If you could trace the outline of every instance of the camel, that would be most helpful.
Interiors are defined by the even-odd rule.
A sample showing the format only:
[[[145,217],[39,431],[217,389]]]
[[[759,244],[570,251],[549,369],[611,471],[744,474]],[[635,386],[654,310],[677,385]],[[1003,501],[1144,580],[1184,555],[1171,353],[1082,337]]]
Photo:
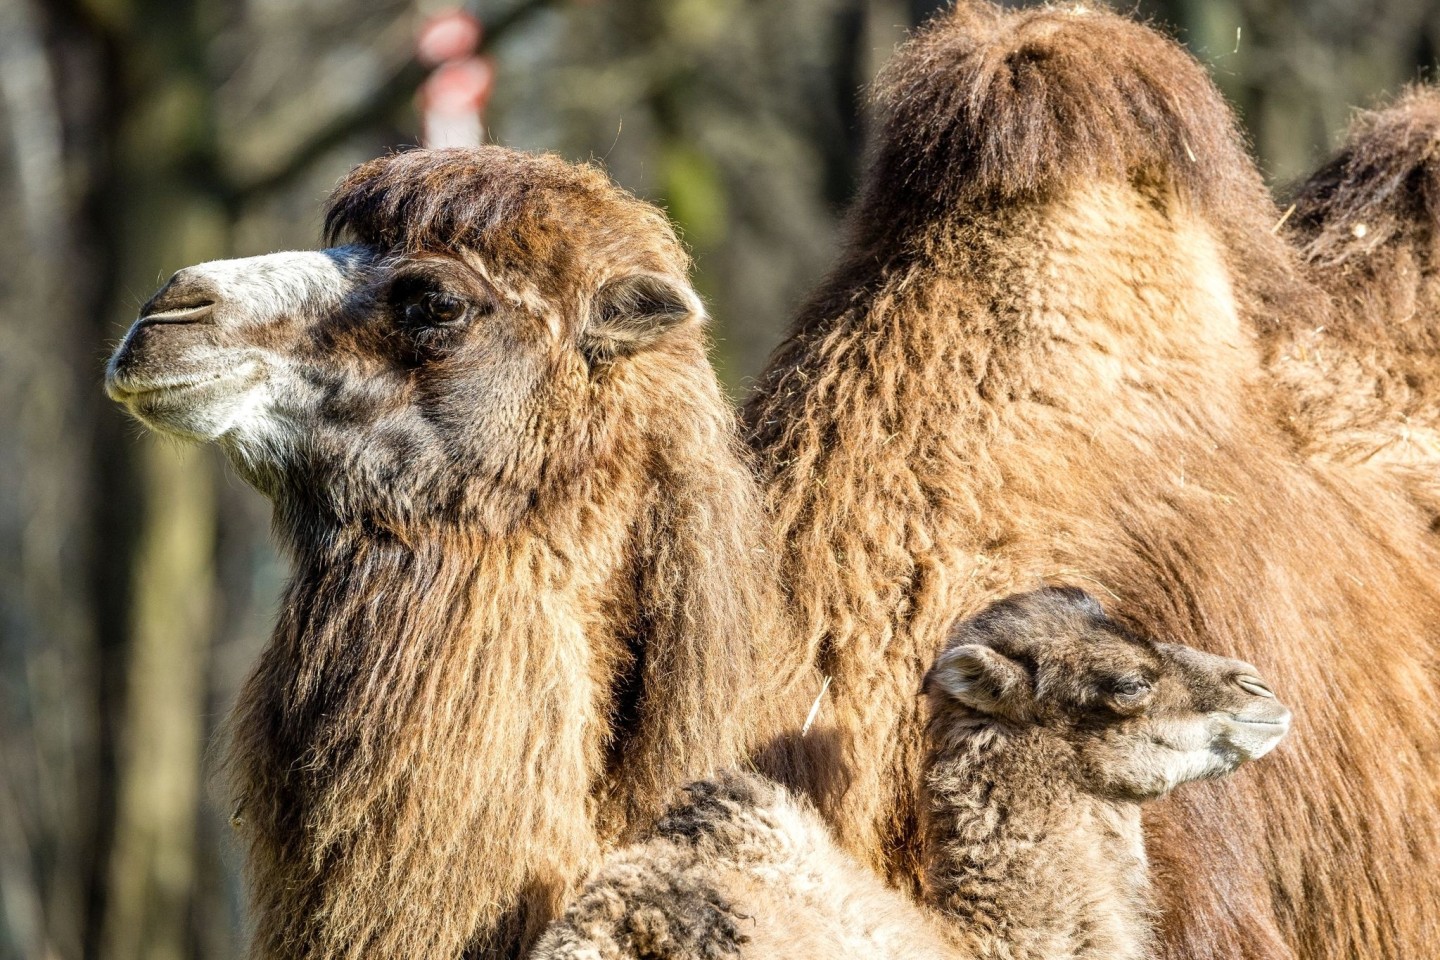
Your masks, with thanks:
[[[1274,228],[1278,218],[1223,104],[1198,65],[1153,31],[1102,12],[1060,8],[1010,14],[973,2],[944,17],[900,53],[882,85],[888,115],[844,258],[801,314],[744,412],[766,499],[760,507],[703,352],[700,312],[664,218],[587,172],[502,151],[406,153],[359,167],[331,200],[330,237],[350,246],[192,267],[151,301],[110,364],[108,390],[145,422],[168,434],[220,444],[241,474],[276,502],[276,530],[296,569],[275,634],[240,702],[232,751],[256,899],[256,956],[514,955],[548,922],[587,863],[644,827],[674,787],[744,757],[812,801],[850,855],[918,895],[922,883],[922,714],[913,694],[946,624],[995,598],[1048,581],[1085,582],[1106,597],[1119,621],[1219,654],[1249,657],[1293,691],[1301,711],[1297,747],[1227,792],[1197,787],[1157,804],[1147,819],[1165,957],[1420,956],[1440,935],[1428,908],[1440,886],[1440,732],[1433,631],[1440,620],[1433,552],[1397,482],[1303,450],[1288,419],[1294,398],[1263,365],[1259,330],[1297,316],[1327,316],[1332,302]],[[824,688],[814,729],[795,738],[793,714]]]
[[[838,848],[814,808],[766,778],[735,772],[691,785],[644,842],[610,853],[536,949],[534,960],[703,960],[720,957],[988,960],[1133,960],[1151,956],[1149,889],[1140,816],[1141,804],[1194,779],[1222,777],[1274,748],[1289,728],[1290,714],[1248,664],[1139,638],[1108,619],[1094,597],[1076,588],[1049,588],[1002,600],[957,628],[924,682],[931,703],[926,768],[927,899],[939,912],[916,906]]]
[[[922,711],[913,694],[947,622],[1040,582],[1070,582],[1095,590],[1122,624],[1216,654],[1249,659],[1294,695],[1296,747],[1226,791],[1199,785],[1148,808],[1146,827],[1156,883],[1159,955],[1173,960],[1426,957],[1440,938],[1433,905],[1440,897],[1440,688],[1436,688],[1439,558],[1397,482],[1302,450],[1289,418],[1294,396],[1266,370],[1259,330],[1297,317],[1328,318],[1332,302],[1275,226],[1281,217],[1248,156],[1232,115],[1198,63],[1156,31],[1091,6],[1008,11],[970,1],[941,16],[900,50],[878,84],[882,122],[839,263],[804,305],[743,413],[760,464],[781,572],[800,630],[795,643],[832,680],[810,738],[762,770],[809,796],[851,855],[917,894],[923,882]]]
[[[741,459],[733,417],[706,358],[703,309],[687,278],[688,260],[662,213],[618,189],[598,170],[497,148],[402,153],[359,166],[335,190],[326,220],[330,249],[201,264],[181,271],[146,304],[108,366],[107,391],[145,424],[167,435],[219,444],[240,474],[274,501],[275,531],[294,569],[273,636],[238,700],[230,753],[254,901],[256,959],[519,956],[564,902],[570,885],[599,851],[652,821],[678,786],[744,758],[788,719],[801,723],[813,689],[785,716],[785,632],[767,621],[776,604],[755,483]]]
[[[1341,149],[1296,191],[1287,225],[1316,281],[1336,302],[1324,321],[1291,314],[1264,330],[1268,366],[1296,399],[1290,420],[1307,451],[1340,462],[1392,474],[1423,509],[1423,523],[1433,526],[1440,517],[1440,381],[1436,358],[1440,353],[1433,317],[1440,311],[1440,286],[1435,267],[1440,228],[1440,89],[1416,85],[1385,109],[1360,114]]]

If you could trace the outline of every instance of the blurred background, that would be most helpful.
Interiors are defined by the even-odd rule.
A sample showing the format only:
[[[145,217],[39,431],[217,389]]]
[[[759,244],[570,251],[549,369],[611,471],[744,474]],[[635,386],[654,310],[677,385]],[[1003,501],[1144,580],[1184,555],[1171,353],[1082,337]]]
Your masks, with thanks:
[[[863,89],[904,33],[944,4],[924,0],[478,0],[454,14],[445,4],[404,0],[0,0],[0,960],[237,958],[243,950],[243,895],[214,748],[236,689],[267,633],[284,572],[267,543],[268,508],[209,452],[163,443],[126,421],[101,393],[103,360],[142,302],[176,268],[200,261],[316,245],[322,198],[351,164],[421,139],[462,142],[474,137],[601,162],[620,183],[666,206],[699,260],[698,282],[716,317],[716,363],[738,397],[780,334],[790,311],[833,256],[838,218],[853,190],[868,128]],[[1426,75],[1440,48],[1438,0],[1143,0],[1131,9],[1164,25],[1201,57],[1244,118],[1265,174],[1278,186],[1306,172],[1340,135],[1353,109]]]

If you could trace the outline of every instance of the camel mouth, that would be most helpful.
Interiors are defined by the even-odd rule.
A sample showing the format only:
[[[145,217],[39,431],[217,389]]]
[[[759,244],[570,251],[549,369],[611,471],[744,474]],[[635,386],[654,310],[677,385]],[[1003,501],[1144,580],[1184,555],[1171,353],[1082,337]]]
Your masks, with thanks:
[[[158,351],[147,340],[143,351],[136,348],[134,330],[111,357],[106,369],[104,388],[108,397],[117,403],[130,404],[144,400],[200,394],[231,384],[242,390],[257,383],[265,377],[264,361],[252,351],[218,350],[209,344],[189,345],[178,351],[170,349],[168,344]],[[186,328],[196,325],[197,321],[178,321],[170,325]]]
[[[1289,710],[1283,708],[1278,711],[1268,711],[1263,714],[1245,714],[1241,713],[1231,714],[1228,718],[1228,725],[1245,730],[1252,730],[1256,732],[1283,735],[1291,726],[1292,716]]]
[[[251,359],[222,370],[178,372],[162,376],[137,376],[130,372],[112,371],[105,384],[106,394],[145,425],[162,433],[200,442],[214,441],[223,436],[255,405],[253,395],[265,379],[263,366]]]
[[[184,403],[204,404],[206,395],[221,397],[231,394],[243,393],[264,378],[258,363],[248,359],[226,369],[189,372],[158,376],[137,376],[134,372],[111,369],[105,379],[105,390],[108,397],[116,402],[131,408]]]
[[[226,379],[245,376],[247,363],[235,362],[236,356],[216,343],[208,314],[213,306],[199,303],[179,305],[172,309],[144,315],[134,323],[111,357],[106,369],[105,391],[112,400],[125,403],[151,395],[177,394],[204,388]]]
[[[217,372],[206,376],[179,378],[155,381],[136,380],[113,376],[107,377],[105,384],[106,393],[114,401],[124,403],[132,402],[148,396],[171,394],[183,394],[201,390],[228,380],[237,380],[245,377],[225,372]]]
[[[1292,714],[1288,709],[1276,706],[1262,712],[1229,714],[1225,718],[1220,740],[1227,748],[1237,750],[1243,760],[1255,760],[1267,754],[1287,736],[1291,728]]]
[[[1288,735],[1291,725],[1288,718],[1279,720],[1261,719],[1243,719],[1237,718],[1230,721],[1224,739],[1231,745],[1240,748],[1253,758],[1266,752]]]

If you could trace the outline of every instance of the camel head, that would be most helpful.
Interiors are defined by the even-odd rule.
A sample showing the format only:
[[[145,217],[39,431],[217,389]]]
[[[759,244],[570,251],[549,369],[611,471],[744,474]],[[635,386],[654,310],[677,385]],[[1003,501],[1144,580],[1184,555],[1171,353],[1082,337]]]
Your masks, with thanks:
[[[935,714],[958,714],[960,721],[1004,729],[1029,729],[1063,741],[1075,757],[1075,775],[1084,789],[1107,798],[1137,800],[1159,797],[1183,782],[1224,776],[1270,751],[1288,732],[1291,716],[1251,665],[1177,644],[1155,643],[1131,633],[1106,616],[1096,599],[1076,588],[1048,588],[1006,598],[958,625],[924,682]]]
[[[662,420],[679,400],[664,395],[677,381],[665,365],[703,368],[703,309],[687,278],[688,260],[663,214],[619,189],[600,172],[556,159],[491,148],[403,152],[363,164],[344,179],[329,200],[325,249],[205,263],[181,270],[148,301],[108,363],[106,391],[142,422],[165,435],[220,444],[242,475],[282,507],[392,529],[455,521],[504,529],[552,492],[607,458],[635,424]]]

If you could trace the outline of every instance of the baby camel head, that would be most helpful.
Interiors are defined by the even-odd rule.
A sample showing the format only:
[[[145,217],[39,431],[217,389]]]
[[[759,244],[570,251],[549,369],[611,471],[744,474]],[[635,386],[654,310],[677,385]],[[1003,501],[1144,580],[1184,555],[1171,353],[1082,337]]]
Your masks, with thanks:
[[[663,214],[613,185],[601,172],[548,157],[489,148],[403,152],[363,164],[340,184],[330,199],[325,230],[330,249],[207,263],[181,270],[145,306],[108,364],[107,391],[138,418],[161,433],[222,445],[244,477],[285,507],[386,528],[466,521],[502,530],[550,492],[613,454],[621,418],[628,429],[662,420],[708,370],[703,361],[703,310],[687,279],[688,260]]]
[[[954,628],[949,643],[924,680],[935,718],[941,724],[1035,733],[1063,742],[1074,755],[1074,772],[1083,789],[1109,798],[1139,800],[1158,797],[1186,781],[1223,776],[1270,751],[1288,731],[1291,715],[1251,665],[1176,644],[1156,643],[1138,636],[1111,620],[1092,596],[1078,588],[1047,588],[1002,599]]]

